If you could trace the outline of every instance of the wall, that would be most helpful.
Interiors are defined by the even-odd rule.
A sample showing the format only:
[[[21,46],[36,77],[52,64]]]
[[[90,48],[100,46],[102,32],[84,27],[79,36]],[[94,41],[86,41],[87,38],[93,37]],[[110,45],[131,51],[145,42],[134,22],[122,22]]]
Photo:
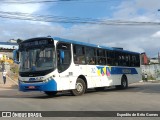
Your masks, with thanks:
[[[142,72],[142,76],[145,74],[149,75],[147,76],[150,77],[150,80],[152,78],[158,80],[160,80],[160,64],[154,64],[150,65],[141,65]]]

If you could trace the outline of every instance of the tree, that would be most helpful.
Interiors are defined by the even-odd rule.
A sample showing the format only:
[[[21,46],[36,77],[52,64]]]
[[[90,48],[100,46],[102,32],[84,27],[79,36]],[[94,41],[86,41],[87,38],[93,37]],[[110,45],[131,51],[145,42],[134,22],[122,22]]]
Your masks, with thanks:
[[[23,40],[18,38],[17,41],[18,44],[22,42]]]

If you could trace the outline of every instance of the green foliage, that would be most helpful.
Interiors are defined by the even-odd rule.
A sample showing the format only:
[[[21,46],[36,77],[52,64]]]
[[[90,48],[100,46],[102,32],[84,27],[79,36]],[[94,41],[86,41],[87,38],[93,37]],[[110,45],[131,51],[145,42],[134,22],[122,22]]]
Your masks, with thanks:
[[[2,60],[0,60],[0,64],[3,64],[4,61]]]
[[[145,80],[145,76],[143,74],[142,76],[142,80]]]
[[[155,78],[153,75],[148,75],[147,80],[156,80],[156,76]],[[142,80],[146,80],[144,75],[142,75]]]
[[[156,79],[153,75],[149,75],[151,76],[148,76],[148,80],[156,80]]]
[[[12,64],[10,69],[11,71],[12,72],[15,74],[18,74],[19,70],[18,65],[13,64],[13,66]]]
[[[19,69],[18,65],[14,64],[13,63],[10,67],[10,72],[9,77],[10,75],[11,79],[16,80],[18,80],[19,70]]]

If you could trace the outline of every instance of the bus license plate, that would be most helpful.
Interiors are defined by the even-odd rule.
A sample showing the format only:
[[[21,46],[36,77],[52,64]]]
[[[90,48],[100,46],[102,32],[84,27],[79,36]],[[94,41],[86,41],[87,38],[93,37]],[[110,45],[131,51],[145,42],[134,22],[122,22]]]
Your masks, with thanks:
[[[28,89],[35,89],[35,86],[28,86]]]

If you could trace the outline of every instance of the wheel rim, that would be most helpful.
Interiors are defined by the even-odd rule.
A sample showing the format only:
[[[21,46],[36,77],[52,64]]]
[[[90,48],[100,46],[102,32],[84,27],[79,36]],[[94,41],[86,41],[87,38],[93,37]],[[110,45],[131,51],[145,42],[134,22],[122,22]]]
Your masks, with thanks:
[[[79,93],[83,91],[83,85],[81,83],[77,83],[76,86],[77,93],[78,91]]]
[[[122,83],[125,88],[127,84],[125,78]]]

